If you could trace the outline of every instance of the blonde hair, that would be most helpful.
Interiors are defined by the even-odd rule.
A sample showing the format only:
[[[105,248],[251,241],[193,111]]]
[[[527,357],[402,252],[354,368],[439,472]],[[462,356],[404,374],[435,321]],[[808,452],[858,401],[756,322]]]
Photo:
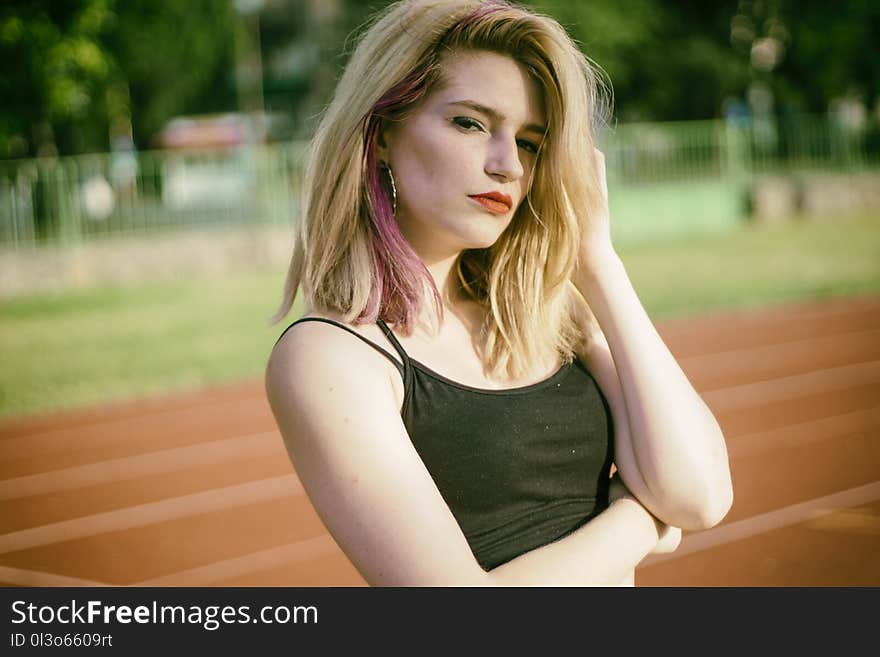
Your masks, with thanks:
[[[575,349],[598,327],[586,303],[571,281],[580,236],[598,207],[600,186],[594,153],[593,131],[608,118],[610,94],[598,72],[556,21],[501,0],[409,0],[388,6],[362,36],[312,141],[305,175],[303,207],[281,307],[273,319],[277,322],[287,314],[301,285],[307,307],[340,313],[346,322],[373,323],[380,317],[408,334],[413,330],[421,304],[431,297],[441,315],[440,297],[429,273],[402,235],[393,218],[392,201],[376,160],[376,138],[381,120],[402,118],[441,80],[443,56],[460,51],[490,51],[510,56],[527,68],[543,89],[549,131],[542,142],[529,193],[505,231],[491,247],[462,251],[456,266],[462,294],[486,307],[482,349],[488,372],[495,376],[505,373],[513,379],[558,355],[570,362]]]

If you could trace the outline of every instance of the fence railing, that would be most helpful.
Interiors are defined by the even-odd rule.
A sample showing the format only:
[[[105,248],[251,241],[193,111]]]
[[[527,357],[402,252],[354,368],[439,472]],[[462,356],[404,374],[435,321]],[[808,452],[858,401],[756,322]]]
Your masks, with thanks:
[[[137,234],[203,226],[243,225],[289,222],[298,211],[305,145],[301,143],[267,144],[224,149],[98,154],[7,162],[0,162],[0,244],[69,243],[112,235]]]
[[[70,243],[113,235],[137,234],[200,226],[287,224],[296,220],[306,144],[296,143],[245,146],[221,150],[128,152],[0,162],[0,246],[17,247],[41,243]],[[672,123],[623,124],[600,139],[607,160],[609,186],[622,187],[701,180],[740,188],[762,173],[810,170],[852,172],[880,165],[880,128],[850,129],[826,116],[799,116],[780,121],[729,122],[720,120]]]
[[[606,137],[606,159],[610,176],[619,184],[667,181],[788,171],[820,170],[843,173],[880,165],[880,124],[861,128],[849,127],[826,116],[796,115],[782,120],[759,119],[738,122],[718,120],[683,122],[622,124]]]

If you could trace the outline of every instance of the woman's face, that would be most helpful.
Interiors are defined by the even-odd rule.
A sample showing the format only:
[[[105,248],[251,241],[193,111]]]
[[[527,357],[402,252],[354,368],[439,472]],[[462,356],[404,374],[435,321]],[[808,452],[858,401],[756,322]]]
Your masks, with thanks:
[[[392,124],[384,131],[377,155],[390,164],[397,189],[397,220],[404,235],[419,255],[426,261],[446,258],[464,249],[488,247],[494,243],[508,225],[527,192],[546,121],[541,88],[521,64],[504,55],[480,51],[452,54],[443,60],[443,84],[431,92],[411,115],[401,122]]]

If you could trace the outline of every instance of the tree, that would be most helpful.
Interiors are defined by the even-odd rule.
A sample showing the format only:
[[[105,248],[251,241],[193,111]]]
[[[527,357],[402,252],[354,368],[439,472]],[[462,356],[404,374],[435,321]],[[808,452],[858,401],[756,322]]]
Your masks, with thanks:
[[[801,111],[819,112],[826,111],[831,100],[837,97],[852,95],[861,99],[869,109],[876,106],[880,92],[880,41],[877,37],[880,32],[880,4],[872,0],[850,0],[844,3],[830,3],[813,0],[778,0],[774,3],[785,26],[787,34],[786,53],[775,73],[777,95]]]
[[[228,0],[124,0],[6,0],[0,12],[0,93],[4,100],[0,108],[0,158],[108,150],[111,131],[131,131],[136,142],[143,147],[149,145],[152,136],[168,119],[180,113],[232,110],[236,107],[233,77],[235,17]]]
[[[743,90],[749,80],[748,62],[736,54],[729,44],[729,19],[735,11],[735,1],[710,3],[682,0],[632,0],[628,2],[613,0],[592,0],[588,2],[572,2],[564,0],[537,0],[527,3],[556,18],[564,25],[586,54],[607,73],[613,87],[617,117],[620,121],[701,119],[719,116],[722,98]]]
[[[179,114],[232,111],[237,108],[234,77],[236,16],[230,0],[125,0],[118,3],[115,29],[107,35],[106,46],[116,61],[130,89],[131,120],[135,141],[142,147],[149,146],[153,137],[169,119]]]
[[[18,157],[37,154],[51,155],[59,151],[76,151],[93,138],[94,125],[106,120],[106,97],[120,80],[115,62],[101,42],[113,23],[112,0],[71,0],[62,3],[49,0],[7,0],[0,13],[0,95],[4,100],[0,108],[0,157]]]
[[[3,0],[0,19],[0,158],[107,150],[111,133],[129,130],[139,148],[149,147],[156,132],[174,115],[237,110],[235,41],[244,28],[229,0]],[[698,0],[523,0],[525,4],[559,19],[590,58],[606,72],[613,89],[618,121],[705,119],[721,116],[726,97],[748,97],[749,90],[760,86],[771,91],[776,111],[824,112],[840,95],[860,99],[870,114],[880,94],[880,6],[874,0],[855,0],[834,4],[810,0],[724,0],[709,3]],[[264,0],[259,21],[266,109],[289,114],[300,138],[310,135],[351,52],[356,28],[390,0]]]

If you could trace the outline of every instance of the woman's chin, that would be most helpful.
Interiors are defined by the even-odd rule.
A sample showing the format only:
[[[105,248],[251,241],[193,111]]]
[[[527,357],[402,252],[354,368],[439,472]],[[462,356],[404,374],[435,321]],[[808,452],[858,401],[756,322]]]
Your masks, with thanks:
[[[471,241],[466,243],[461,246],[460,251],[475,250],[487,249],[493,246],[497,241],[497,237],[493,240]]]
[[[481,231],[474,231],[466,235],[462,235],[462,243],[465,244],[464,249],[483,249],[491,247],[496,243],[503,233],[503,230]]]

